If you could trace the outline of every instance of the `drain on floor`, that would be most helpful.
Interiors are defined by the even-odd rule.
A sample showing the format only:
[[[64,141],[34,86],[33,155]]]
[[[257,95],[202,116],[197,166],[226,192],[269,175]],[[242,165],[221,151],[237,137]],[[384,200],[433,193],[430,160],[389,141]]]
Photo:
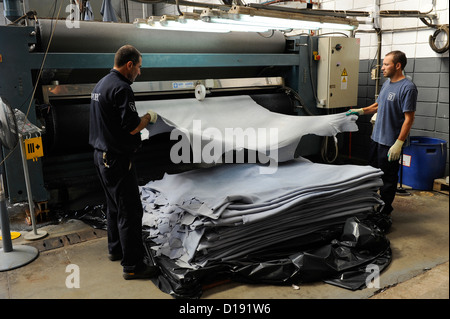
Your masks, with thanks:
[[[41,252],[59,248],[83,242],[94,239],[101,238],[106,236],[106,231],[99,229],[95,229],[91,230],[87,230],[83,231],[50,238],[47,238],[37,241],[26,244],[37,248]]]

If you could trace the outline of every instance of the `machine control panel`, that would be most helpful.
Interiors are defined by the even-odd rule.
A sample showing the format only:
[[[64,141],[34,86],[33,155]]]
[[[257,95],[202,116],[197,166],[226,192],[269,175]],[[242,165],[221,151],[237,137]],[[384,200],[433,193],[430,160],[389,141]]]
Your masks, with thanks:
[[[357,105],[359,67],[359,54],[360,46],[359,39],[355,38],[333,37],[324,37],[318,39],[318,53],[320,57],[318,61],[317,91],[317,95],[319,102],[317,107],[322,108],[330,108],[351,107]]]

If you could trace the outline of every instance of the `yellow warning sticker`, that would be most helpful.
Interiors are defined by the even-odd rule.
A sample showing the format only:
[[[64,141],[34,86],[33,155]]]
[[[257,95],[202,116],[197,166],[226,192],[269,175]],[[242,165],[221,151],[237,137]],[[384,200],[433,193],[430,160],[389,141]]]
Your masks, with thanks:
[[[25,147],[27,160],[31,159],[35,160],[39,157],[43,157],[43,150],[42,139],[40,136],[38,137],[27,139],[25,141]]]
[[[344,68],[343,72],[342,72],[341,76],[348,76],[346,69]]]
[[[341,90],[345,90],[349,87],[347,85],[348,83],[348,77],[346,76],[341,76]]]

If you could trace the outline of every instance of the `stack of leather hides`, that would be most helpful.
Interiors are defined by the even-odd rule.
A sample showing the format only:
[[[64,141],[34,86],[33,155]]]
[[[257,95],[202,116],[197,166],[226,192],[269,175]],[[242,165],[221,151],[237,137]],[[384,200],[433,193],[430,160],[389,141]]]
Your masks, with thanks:
[[[320,280],[352,290],[364,288],[374,265],[381,271],[392,261],[389,241],[374,221],[379,214],[379,208],[383,206],[377,191],[382,184],[380,170],[369,166],[319,164],[300,158],[280,163],[273,174],[260,174],[260,164],[227,164],[175,174],[167,174],[160,180],[150,182],[141,188],[141,197],[144,209],[143,232],[148,255],[161,269],[161,274],[153,281],[161,290],[176,297],[197,298],[201,296],[204,286],[224,279],[244,282],[282,284],[298,284]]]

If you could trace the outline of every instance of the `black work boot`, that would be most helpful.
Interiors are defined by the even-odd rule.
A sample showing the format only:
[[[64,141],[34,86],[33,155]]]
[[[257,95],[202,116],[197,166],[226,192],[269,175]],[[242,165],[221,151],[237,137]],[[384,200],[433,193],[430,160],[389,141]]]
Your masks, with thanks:
[[[156,266],[145,266],[147,267],[142,270],[141,270],[134,272],[123,272],[123,277],[125,280],[138,279],[148,279],[157,276],[159,272],[159,268]]]

